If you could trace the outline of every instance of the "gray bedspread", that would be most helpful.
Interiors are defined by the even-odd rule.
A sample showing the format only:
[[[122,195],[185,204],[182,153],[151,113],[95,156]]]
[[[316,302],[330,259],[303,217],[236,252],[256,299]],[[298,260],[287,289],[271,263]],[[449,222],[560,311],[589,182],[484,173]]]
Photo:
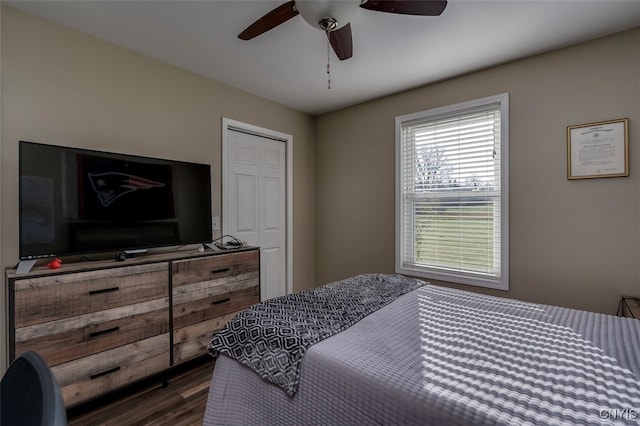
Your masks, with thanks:
[[[435,286],[427,285],[402,296],[343,331],[309,348],[302,362],[298,392],[292,399],[280,388],[263,380],[250,369],[225,356],[218,359],[212,379],[204,421],[205,425],[582,425],[640,424],[640,321],[564,308],[515,301]]]
[[[422,280],[408,278],[401,275],[363,274],[312,289],[267,300],[245,309],[228,322],[223,329],[216,333],[208,346],[209,352],[215,357],[221,354],[228,356],[249,367],[264,379],[281,387],[290,396],[295,395],[299,382],[299,372],[303,357],[309,347],[344,330],[371,313],[390,303],[398,297],[425,284]]]

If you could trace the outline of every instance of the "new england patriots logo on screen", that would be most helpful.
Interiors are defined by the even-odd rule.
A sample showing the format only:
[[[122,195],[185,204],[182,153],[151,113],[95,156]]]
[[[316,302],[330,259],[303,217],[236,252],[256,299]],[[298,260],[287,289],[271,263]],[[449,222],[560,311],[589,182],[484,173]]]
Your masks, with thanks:
[[[117,199],[126,194],[134,191],[162,187],[166,184],[123,173],[113,172],[95,174],[88,173],[89,178],[93,189],[97,194],[102,206],[107,207]]]

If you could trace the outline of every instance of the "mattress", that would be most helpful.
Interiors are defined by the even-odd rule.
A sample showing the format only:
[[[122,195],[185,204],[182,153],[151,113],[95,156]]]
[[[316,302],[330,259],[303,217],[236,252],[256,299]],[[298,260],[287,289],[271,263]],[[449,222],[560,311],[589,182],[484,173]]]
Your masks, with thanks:
[[[253,370],[223,355],[218,358],[212,378],[204,420],[205,425],[465,425],[481,424],[502,425],[551,425],[640,424],[640,320],[505,299],[431,285],[426,285],[401,296],[342,331],[312,346],[307,350],[301,363],[298,390],[292,398],[281,388],[260,378]]]

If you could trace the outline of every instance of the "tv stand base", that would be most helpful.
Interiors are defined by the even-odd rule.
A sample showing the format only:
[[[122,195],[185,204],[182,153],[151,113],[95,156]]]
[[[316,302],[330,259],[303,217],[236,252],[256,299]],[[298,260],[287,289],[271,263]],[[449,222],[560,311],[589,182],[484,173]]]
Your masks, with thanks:
[[[133,249],[131,250],[124,250],[124,253],[128,258],[133,257],[134,257],[139,254],[143,254],[148,252],[148,250],[146,249]]]
[[[24,260],[20,261],[18,265],[16,270],[16,274],[25,274],[31,271],[36,262],[36,259],[33,259],[29,260]]]

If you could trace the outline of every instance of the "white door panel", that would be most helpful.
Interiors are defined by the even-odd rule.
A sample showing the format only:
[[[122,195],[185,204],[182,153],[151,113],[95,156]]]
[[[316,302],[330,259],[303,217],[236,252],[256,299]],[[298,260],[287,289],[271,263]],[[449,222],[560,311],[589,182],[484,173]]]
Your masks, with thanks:
[[[282,165],[281,155],[281,151],[278,149],[274,149],[264,148],[264,162],[263,164],[265,168],[271,168],[277,171],[281,169]]]
[[[249,144],[245,144],[240,141],[232,146],[233,152],[234,161],[237,166],[247,165],[248,166],[255,166],[256,155],[255,154],[255,147]]]
[[[287,145],[285,140],[276,140],[256,134],[238,131],[233,128],[226,128],[226,138],[223,144],[226,148],[223,182],[223,226],[224,234],[228,234],[261,248],[261,300],[286,294],[288,289],[287,270],[287,186],[286,153]]]
[[[282,187],[280,183],[279,179],[268,178],[264,178],[263,182],[264,204],[264,231],[281,231],[283,223],[281,215],[282,209],[280,208],[281,202],[279,195]]]
[[[256,225],[255,208],[257,195],[256,190],[255,176],[237,174],[235,177],[236,187],[236,198],[234,203],[237,220],[237,224],[236,226],[237,232],[246,233],[253,233],[257,231]]]
[[[261,260],[264,267],[264,274],[266,281],[273,285],[266,289],[265,295],[265,299],[281,296],[286,294],[286,284],[284,279],[283,279],[281,266],[284,261],[284,256],[282,256],[282,250],[278,247],[267,248],[262,249],[262,256]],[[274,285],[279,283],[279,286]]]

